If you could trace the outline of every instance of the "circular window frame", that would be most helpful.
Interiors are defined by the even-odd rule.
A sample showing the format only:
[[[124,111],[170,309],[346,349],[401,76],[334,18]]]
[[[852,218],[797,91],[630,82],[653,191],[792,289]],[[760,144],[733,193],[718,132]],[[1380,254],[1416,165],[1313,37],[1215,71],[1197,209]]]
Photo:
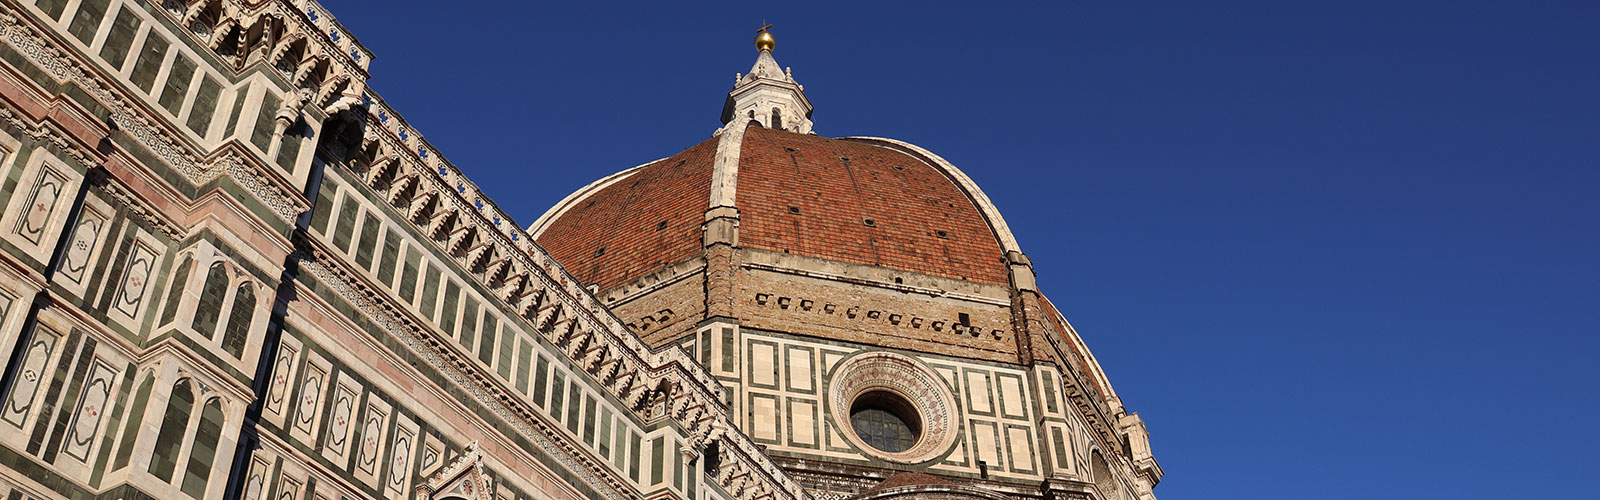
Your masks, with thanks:
[[[910,401],[894,392],[879,390],[871,390],[858,395],[852,402],[849,412],[852,429],[860,438],[862,431],[856,426],[858,413],[864,411],[878,411],[892,416],[911,438],[910,444],[899,450],[889,450],[878,446],[864,438],[868,445],[882,452],[893,453],[906,451],[915,445],[922,435],[921,414]]]
[[[895,463],[918,464],[936,459],[948,452],[954,443],[958,430],[954,397],[942,379],[915,359],[891,352],[872,351],[857,354],[840,362],[829,379],[828,400],[834,422],[852,445],[863,453]],[[879,392],[890,394],[907,402],[920,428],[913,446],[901,452],[887,452],[872,446],[858,436],[851,420],[852,411],[860,399]],[[905,420],[906,415],[896,415]]]

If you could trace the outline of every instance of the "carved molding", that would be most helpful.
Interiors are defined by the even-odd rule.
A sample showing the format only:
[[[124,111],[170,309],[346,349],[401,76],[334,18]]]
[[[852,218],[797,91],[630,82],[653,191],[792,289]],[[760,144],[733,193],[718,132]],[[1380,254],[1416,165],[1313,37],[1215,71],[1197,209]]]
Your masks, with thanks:
[[[373,134],[371,158],[402,154],[401,170],[420,173],[416,190],[438,205],[433,214],[454,214],[447,226],[437,226],[440,215],[417,228],[432,237],[441,250],[449,255],[449,236],[470,225],[481,240],[496,247],[496,254],[511,259],[524,277],[513,281],[541,290],[538,306],[508,303],[508,310],[534,313],[530,319],[540,328],[564,327],[555,340],[559,344],[577,339],[584,343],[601,342],[607,347],[568,351],[575,361],[600,382],[609,384],[622,400],[632,402],[665,394],[669,397],[668,415],[705,415],[705,418],[679,419],[678,424],[701,446],[708,445],[712,421],[726,422],[731,428],[733,420],[721,399],[720,386],[706,370],[680,349],[671,346],[662,352],[652,352],[577,281],[515,224],[493,224],[488,206],[468,201],[468,185],[463,179],[451,185],[443,175],[460,175],[445,167],[430,168],[443,160],[430,162],[424,150],[407,148],[378,117],[368,114],[367,130],[384,130]],[[782,491],[788,499],[806,499],[804,490],[771,461],[745,435],[735,432],[727,438],[724,451],[762,476],[767,487],[740,494],[741,500],[752,500],[763,491]],[[602,375],[602,370],[617,362],[646,369],[648,376],[621,378]],[[475,275],[486,287],[495,288],[486,275]],[[381,179],[369,175],[366,180],[374,190]],[[457,260],[465,268],[471,269],[468,261]]]
[[[492,478],[485,472],[482,456],[478,441],[473,441],[464,448],[462,453],[451,462],[438,470],[422,484],[417,486],[414,498],[418,500],[436,500],[450,498],[460,498],[470,500],[492,500],[493,484]]]
[[[226,172],[254,195],[262,200],[284,221],[289,221],[309,207],[308,202],[283,183],[269,180],[277,174],[262,171],[230,154],[221,155],[208,161],[200,157],[180,135],[148,117],[150,113],[135,103],[137,99],[125,98],[101,80],[93,66],[71,56],[72,52],[59,47],[34,26],[23,24],[23,16],[6,5],[0,13],[0,38],[59,80],[73,82],[111,111],[111,121],[178,171],[193,184],[201,185]]]
[[[21,130],[27,135],[36,139],[50,142],[60,148],[82,165],[92,168],[100,164],[97,155],[82,147],[47,121],[36,124],[32,123],[15,110],[9,102],[0,99],[0,118]],[[181,227],[139,196],[134,194],[118,180],[110,175],[94,184],[119,204],[127,208],[132,215],[150,224],[173,239],[182,239],[186,233]]]
[[[472,395],[475,400],[508,422],[536,446],[549,451],[566,468],[587,484],[592,485],[610,499],[636,499],[619,477],[615,477],[606,462],[594,459],[564,436],[558,428],[548,424],[519,396],[498,384],[476,367],[473,361],[451,347],[452,339],[441,337],[432,330],[400,310],[392,301],[378,299],[387,296],[368,286],[363,279],[341,265],[328,263],[343,261],[314,247],[310,258],[302,261],[302,267],[337,294],[354,305],[379,325],[403,342],[430,365],[436,367],[451,381]]]

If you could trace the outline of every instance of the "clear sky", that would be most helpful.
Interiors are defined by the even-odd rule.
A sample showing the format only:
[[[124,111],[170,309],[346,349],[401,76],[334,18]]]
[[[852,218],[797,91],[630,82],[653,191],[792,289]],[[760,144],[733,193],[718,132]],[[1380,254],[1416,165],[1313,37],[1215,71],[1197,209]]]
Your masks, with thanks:
[[[1162,499],[1597,499],[1600,404],[1600,118],[1600,2],[1360,1],[1055,2],[1043,3],[966,2],[959,8],[907,3],[740,2],[455,2],[327,0],[325,4],[374,53],[372,87],[524,226],[568,193],[603,175],[677,152],[710,137],[736,72],[747,72],[756,57],[750,41],[762,20],[775,24],[776,58],[806,87],[821,136],[876,135],[908,140],[948,158],[976,180],[997,204],[1036,266],[1040,284],[1095,351],[1127,406],[1145,418],[1166,477],[1155,493]]]

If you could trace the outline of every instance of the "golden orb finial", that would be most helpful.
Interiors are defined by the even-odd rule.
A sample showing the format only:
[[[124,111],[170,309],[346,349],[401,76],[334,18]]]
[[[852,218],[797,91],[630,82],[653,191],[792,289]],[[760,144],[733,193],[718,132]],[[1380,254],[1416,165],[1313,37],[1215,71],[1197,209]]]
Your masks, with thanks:
[[[755,39],[754,43],[758,51],[771,51],[775,46],[775,38],[768,30],[773,25],[769,24],[766,24],[758,30],[758,34]]]

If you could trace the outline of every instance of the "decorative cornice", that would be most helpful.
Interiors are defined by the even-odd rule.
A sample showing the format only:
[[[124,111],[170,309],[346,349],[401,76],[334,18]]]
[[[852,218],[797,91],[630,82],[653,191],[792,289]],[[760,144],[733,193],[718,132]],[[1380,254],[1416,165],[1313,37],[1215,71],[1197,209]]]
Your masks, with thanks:
[[[93,168],[101,163],[100,154],[79,144],[48,121],[33,123],[20,114],[9,102],[0,99],[0,118],[11,124],[32,138],[45,141],[55,145],[81,164],[89,168]],[[121,205],[127,208],[133,216],[150,224],[173,239],[182,239],[186,233],[180,226],[147,202],[141,197],[134,194],[118,179],[113,176],[107,175],[94,184]]]
[[[721,387],[703,367],[676,345],[654,353],[634,334],[522,230],[504,220],[482,194],[449,165],[423,149],[405,148],[395,128],[385,127],[382,118],[368,114],[366,140],[352,158],[396,159],[394,168],[366,168],[362,180],[385,197],[400,212],[430,218],[426,221],[411,220],[445,254],[455,256],[463,267],[471,269],[473,261],[503,261],[513,269],[502,273],[471,273],[485,288],[497,291],[497,298],[552,337],[553,344],[570,346],[565,354],[601,385],[610,387],[622,401],[647,409],[646,401],[665,402],[665,415],[646,413],[647,418],[670,417],[690,436],[697,447],[721,438],[722,448],[733,460],[724,460],[724,469],[743,472],[732,479],[762,478],[750,488],[731,488],[743,500],[755,500],[780,494],[779,500],[805,500],[806,492],[770,461],[748,437],[738,432],[719,432],[713,422],[734,430],[734,420],[722,400]],[[396,198],[388,178],[415,177],[414,198]],[[481,253],[451,251],[466,238],[476,238],[481,242],[468,245]],[[429,212],[417,212],[416,197],[438,205]],[[508,277],[494,280],[493,274],[502,274]]]
[[[284,220],[292,220],[309,207],[309,200],[296,191],[266,165],[253,156],[243,152],[237,143],[229,143],[210,158],[208,164],[209,177],[213,179],[225,174],[258,198],[271,209],[274,214]]]
[[[562,434],[557,426],[553,426],[539,418],[528,402],[502,385],[495,383],[487,373],[477,368],[470,358],[452,348],[453,340],[442,336],[404,311],[384,294],[374,288],[355,272],[342,265],[343,261],[314,244],[301,267],[402,342],[429,365],[438,368],[446,378],[472,395],[475,400],[509,423],[536,446],[547,451],[569,471],[604,494],[606,498],[632,500],[641,498],[626,487],[622,479],[609,470],[607,462],[589,456]]]
[[[747,262],[740,265],[745,268],[819,279],[843,282],[857,285],[881,288],[903,293],[925,295],[936,298],[946,298],[1005,307],[1011,305],[1011,301],[979,295],[956,292],[935,288],[916,286],[857,277],[840,274],[800,269],[753,262]]]
[[[416,487],[415,500],[428,500],[436,495],[446,495],[450,498],[465,498],[469,500],[492,500],[491,494],[494,490],[492,479],[484,470],[482,454],[477,441],[473,441],[464,447],[462,453],[427,479],[425,483]]]
[[[177,241],[185,239],[188,235],[186,230],[168,217],[161,211],[149,205],[143,197],[135,194],[113,176],[107,176],[106,180],[98,185],[104,193],[111,197],[116,203],[128,209],[130,213],[155,227],[171,239]]]
[[[270,180],[277,174],[264,171],[259,166],[249,166],[234,153],[225,153],[210,159],[202,158],[186,140],[160,123],[150,119],[151,112],[137,99],[125,97],[104,82],[108,79],[91,65],[71,56],[72,51],[64,49],[37,27],[23,23],[24,16],[7,4],[0,7],[0,38],[58,79],[73,82],[110,111],[110,121],[177,170],[194,185],[202,185],[225,173],[270,207],[281,220],[287,222],[309,207],[309,202],[281,181]]]

